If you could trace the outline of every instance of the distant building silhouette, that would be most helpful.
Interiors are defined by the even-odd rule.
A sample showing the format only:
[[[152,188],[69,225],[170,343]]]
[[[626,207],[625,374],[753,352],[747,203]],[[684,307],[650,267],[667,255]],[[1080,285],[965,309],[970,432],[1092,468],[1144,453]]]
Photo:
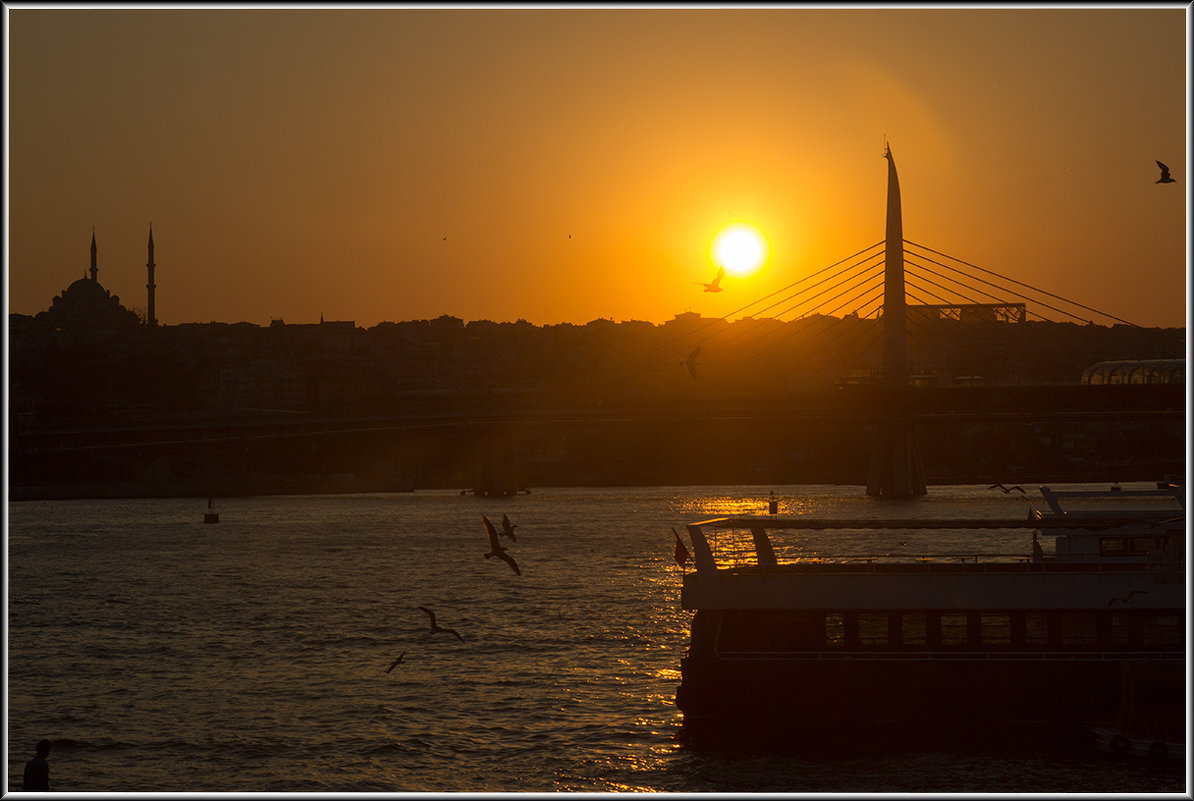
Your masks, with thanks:
[[[1140,384],[1163,383],[1185,383],[1185,359],[1153,359],[1151,360],[1129,360],[1103,361],[1095,364],[1085,370],[1080,380],[1081,384]]]
[[[137,313],[121,305],[119,297],[110,293],[98,282],[97,249],[95,235],[93,230],[90,252],[90,262],[89,275],[74,282],[58,296],[54,297],[49,309],[34,316],[58,329],[80,332],[93,331],[115,331],[134,328],[141,322]],[[150,263],[152,263],[152,239],[150,249]]]

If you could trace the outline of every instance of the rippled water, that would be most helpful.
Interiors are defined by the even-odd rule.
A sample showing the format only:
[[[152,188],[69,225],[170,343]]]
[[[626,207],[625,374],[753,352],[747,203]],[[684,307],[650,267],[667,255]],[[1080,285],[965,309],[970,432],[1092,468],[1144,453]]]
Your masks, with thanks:
[[[682,717],[672,704],[691,616],[679,608],[680,574],[673,560],[671,527],[727,513],[762,514],[774,488],[783,514],[986,516],[1024,515],[1029,501],[978,487],[933,487],[928,497],[892,505],[867,498],[859,486],[537,489],[530,495],[494,501],[443,491],[398,494],[261,497],[218,501],[219,524],[202,524],[207,502],[193,499],[26,502],[9,504],[8,781],[13,790],[38,738],[52,739],[51,784],[60,791],[705,792],[1183,792],[1185,766],[1111,760],[1077,745],[994,753],[900,751],[782,755],[696,750],[678,740]],[[487,547],[481,513],[497,522],[505,511],[518,526],[511,550],[524,574],[481,556]],[[466,639],[430,634],[422,604]],[[861,550],[884,546],[870,540],[845,544]],[[387,674],[387,665],[405,651],[405,661]]]

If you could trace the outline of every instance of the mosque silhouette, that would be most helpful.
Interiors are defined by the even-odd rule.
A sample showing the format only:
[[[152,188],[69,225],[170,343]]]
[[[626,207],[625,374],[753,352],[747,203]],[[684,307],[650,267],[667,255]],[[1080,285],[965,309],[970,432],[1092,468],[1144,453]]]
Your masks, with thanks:
[[[90,251],[90,267],[87,274],[74,282],[59,295],[53,298],[50,308],[35,315],[35,319],[48,323],[57,329],[76,331],[114,331],[129,330],[141,325],[156,326],[154,299],[155,286],[154,277],[154,245],[151,225],[148,240],[148,260],[147,303],[144,319],[136,312],[121,305],[119,296],[112,294],[99,283],[98,276],[96,237],[93,230]]]

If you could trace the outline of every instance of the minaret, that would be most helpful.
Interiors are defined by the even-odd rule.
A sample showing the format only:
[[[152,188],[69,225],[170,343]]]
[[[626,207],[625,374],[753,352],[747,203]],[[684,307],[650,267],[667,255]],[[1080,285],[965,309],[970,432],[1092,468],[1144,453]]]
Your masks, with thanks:
[[[150,222],[148,241],[148,260],[147,265],[148,276],[147,289],[148,293],[146,315],[146,324],[152,326],[156,326],[155,307],[154,303],[155,295],[154,268],[155,270],[154,257],[154,245],[152,233],[152,225]]]
[[[878,411],[880,415],[872,455],[867,490],[868,495],[883,498],[905,499],[926,494],[926,484],[918,446],[910,417],[906,340],[906,310],[901,206],[898,179],[894,162],[889,148],[885,146],[884,156],[889,162],[886,232],[885,279],[882,323],[884,376]]]
[[[90,279],[97,282],[97,275],[98,271],[97,266],[97,250],[94,227],[90,251]]]

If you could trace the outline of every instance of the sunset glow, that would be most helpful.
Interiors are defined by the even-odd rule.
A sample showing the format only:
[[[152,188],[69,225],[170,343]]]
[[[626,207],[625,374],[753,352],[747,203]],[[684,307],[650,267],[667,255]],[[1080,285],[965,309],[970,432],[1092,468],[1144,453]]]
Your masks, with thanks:
[[[151,219],[156,243],[156,316],[163,323],[352,320],[359,326],[451,315],[461,319],[583,324],[598,318],[663,323],[685,310],[717,318],[883,238],[887,179],[884,143],[897,155],[907,238],[1143,326],[1181,326],[1186,316],[1186,9],[549,9],[544,11],[481,9],[14,9],[10,11],[9,311],[36,315],[87,269],[92,229],[97,235],[99,282],[129,306],[146,305],[145,245]],[[732,222],[754,226],[764,239],[734,238],[714,251],[712,238]],[[727,270],[724,292],[700,291],[721,265]],[[1176,183],[1157,184],[1157,160],[1168,165]],[[1129,281],[1124,264],[1142,265]]]
[[[727,227],[720,231],[713,240],[712,249],[715,263],[724,267],[729,274],[737,276],[749,275],[762,266],[768,254],[766,238],[755,228],[747,224],[739,223]]]

